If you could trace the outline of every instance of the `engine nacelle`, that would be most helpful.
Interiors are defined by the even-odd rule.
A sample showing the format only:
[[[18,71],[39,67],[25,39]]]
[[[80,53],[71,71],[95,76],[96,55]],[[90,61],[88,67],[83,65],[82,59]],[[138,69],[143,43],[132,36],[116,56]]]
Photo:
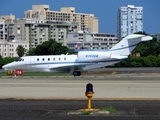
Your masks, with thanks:
[[[109,58],[111,58],[111,54],[103,51],[82,51],[78,52],[78,60],[81,61],[101,61],[105,60]]]

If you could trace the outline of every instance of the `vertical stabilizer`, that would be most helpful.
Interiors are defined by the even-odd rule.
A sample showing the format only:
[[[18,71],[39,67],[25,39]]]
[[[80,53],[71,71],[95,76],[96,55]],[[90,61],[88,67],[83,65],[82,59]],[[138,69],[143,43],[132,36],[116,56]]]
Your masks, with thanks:
[[[143,35],[136,34],[132,34],[130,35],[129,35],[121,40],[121,41],[111,48],[110,51],[112,52],[112,56],[113,55],[128,56],[134,49],[139,43],[139,42],[143,41],[147,41],[152,39],[152,37]]]

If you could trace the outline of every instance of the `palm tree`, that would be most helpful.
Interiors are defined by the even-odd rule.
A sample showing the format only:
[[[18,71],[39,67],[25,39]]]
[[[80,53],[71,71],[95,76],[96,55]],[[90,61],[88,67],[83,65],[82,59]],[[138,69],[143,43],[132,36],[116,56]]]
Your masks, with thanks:
[[[21,45],[18,45],[17,49],[16,47],[17,55],[20,57],[24,56],[24,54],[25,54],[27,50]]]

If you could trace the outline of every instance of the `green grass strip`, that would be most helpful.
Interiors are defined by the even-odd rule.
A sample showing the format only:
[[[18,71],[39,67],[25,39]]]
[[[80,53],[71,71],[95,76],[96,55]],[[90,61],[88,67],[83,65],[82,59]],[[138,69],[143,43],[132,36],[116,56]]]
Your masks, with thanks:
[[[102,108],[102,111],[109,111],[111,113],[116,113],[118,111],[116,109],[111,106],[104,108]]]

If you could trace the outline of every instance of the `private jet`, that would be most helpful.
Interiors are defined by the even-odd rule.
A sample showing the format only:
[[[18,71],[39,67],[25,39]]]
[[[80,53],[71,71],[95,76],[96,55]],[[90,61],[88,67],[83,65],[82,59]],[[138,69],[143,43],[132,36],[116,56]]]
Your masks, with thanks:
[[[106,66],[112,65],[128,58],[128,56],[140,42],[152,40],[152,37],[144,35],[136,34],[132,34],[130,35],[129,35],[124,38],[114,46],[111,49],[103,51],[80,51],[76,54],[78,55],[52,55],[32,56],[25,56],[18,59],[18,60],[5,65],[2,68],[5,70],[15,70],[32,71],[51,72],[67,72],[72,74],[75,76],[80,76],[82,71],[87,71],[99,68],[102,68]]]

